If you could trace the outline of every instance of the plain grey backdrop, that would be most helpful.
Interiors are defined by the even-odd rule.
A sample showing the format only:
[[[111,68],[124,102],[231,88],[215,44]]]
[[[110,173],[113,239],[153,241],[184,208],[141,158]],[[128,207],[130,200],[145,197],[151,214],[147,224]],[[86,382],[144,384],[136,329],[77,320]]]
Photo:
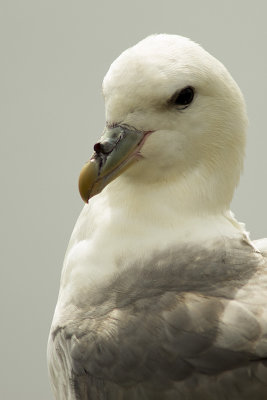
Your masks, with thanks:
[[[77,190],[77,180],[81,166],[90,156],[93,144],[101,134],[104,124],[104,105],[101,93],[102,79],[112,61],[125,49],[151,33],[177,33],[194,39],[225,64],[241,88],[246,98],[250,122],[245,170],[231,207],[240,221],[245,221],[253,238],[267,236],[266,211],[267,194],[266,183],[267,170],[266,149],[267,145],[266,110],[267,77],[266,24],[267,4],[265,0],[249,2],[243,0],[219,1],[179,1],[139,1],[31,0],[2,0],[0,5],[1,75],[1,123],[1,229],[2,233],[1,266],[1,346],[0,399],[41,400],[52,399],[47,376],[46,359],[46,342],[56,300],[63,257],[74,224],[83,205]]]

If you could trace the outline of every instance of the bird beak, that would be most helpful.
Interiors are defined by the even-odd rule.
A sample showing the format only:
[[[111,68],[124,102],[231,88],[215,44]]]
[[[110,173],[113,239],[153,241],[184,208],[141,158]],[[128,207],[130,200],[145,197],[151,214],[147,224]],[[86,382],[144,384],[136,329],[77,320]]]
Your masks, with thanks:
[[[141,158],[140,150],[151,131],[146,132],[137,130],[133,127],[126,125],[117,125],[111,128],[106,128],[99,142],[95,144],[94,149],[95,151],[89,161],[84,166],[81,171],[79,178],[79,188],[80,194],[83,200],[88,203],[89,199],[98,194],[113,180],[119,176],[135,162]]]

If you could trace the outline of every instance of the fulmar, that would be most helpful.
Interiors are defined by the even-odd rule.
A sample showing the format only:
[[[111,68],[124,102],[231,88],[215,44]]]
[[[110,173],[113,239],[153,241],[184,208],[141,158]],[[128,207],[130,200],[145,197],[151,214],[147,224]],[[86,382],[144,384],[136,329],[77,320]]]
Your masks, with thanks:
[[[76,224],[64,260],[58,300],[50,332],[48,347],[48,365],[54,396],[60,400],[267,400],[267,239],[251,241],[244,225],[236,220],[229,208],[243,165],[247,120],[246,108],[241,91],[225,67],[195,42],[177,35],[158,34],[148,37],[122,53],[112,64],[103,81],[106,116],[106,126],[100,140],[95,144],[93,155],[81,170],[79,189],[85,204]]]

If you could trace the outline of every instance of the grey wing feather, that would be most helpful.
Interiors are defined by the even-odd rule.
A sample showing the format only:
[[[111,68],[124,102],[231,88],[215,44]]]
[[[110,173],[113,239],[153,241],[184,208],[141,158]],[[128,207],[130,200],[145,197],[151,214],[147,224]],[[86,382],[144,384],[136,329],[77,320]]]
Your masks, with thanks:
[[[266,263],[262,256],[252,252],[247,245],[234,247],[231,243],[231,253],[217,250],[212,254],[199,249],[189,257],[186,249],[154,256],[145,267],[136,264],[120,275],[101,291],[96,291],[89,299],[85,297],[76,305],[77,313],[55,332],[51,344],[54,349],[52,353],[66,373],[65,380],[70,383],[64,399],[121,399],[125,400],[146,399],[187,400],[200,399],[248,399],[252,396],[256,400],[267,399],[267,371],[265,361],[267,357],[267,332],[265,308],[266,298],[261,292],[267,284]],[[162,259],[167,264],[162,266]]]

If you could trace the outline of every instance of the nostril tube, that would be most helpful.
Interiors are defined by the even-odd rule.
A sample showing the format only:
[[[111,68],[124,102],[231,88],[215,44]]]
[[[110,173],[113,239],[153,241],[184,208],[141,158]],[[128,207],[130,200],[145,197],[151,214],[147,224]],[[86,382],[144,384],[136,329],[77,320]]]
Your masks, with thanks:
[[[100,142],[96,143],[94,146],[94,150],[96,153],[100,153],[102,151],[102,147]]]
[[[112,140],[106,140],[98,142],[94,145],[94,150],[97,154],[101,153],[106,155],[110,153],[114,148],[116,144],[116,141]]]

